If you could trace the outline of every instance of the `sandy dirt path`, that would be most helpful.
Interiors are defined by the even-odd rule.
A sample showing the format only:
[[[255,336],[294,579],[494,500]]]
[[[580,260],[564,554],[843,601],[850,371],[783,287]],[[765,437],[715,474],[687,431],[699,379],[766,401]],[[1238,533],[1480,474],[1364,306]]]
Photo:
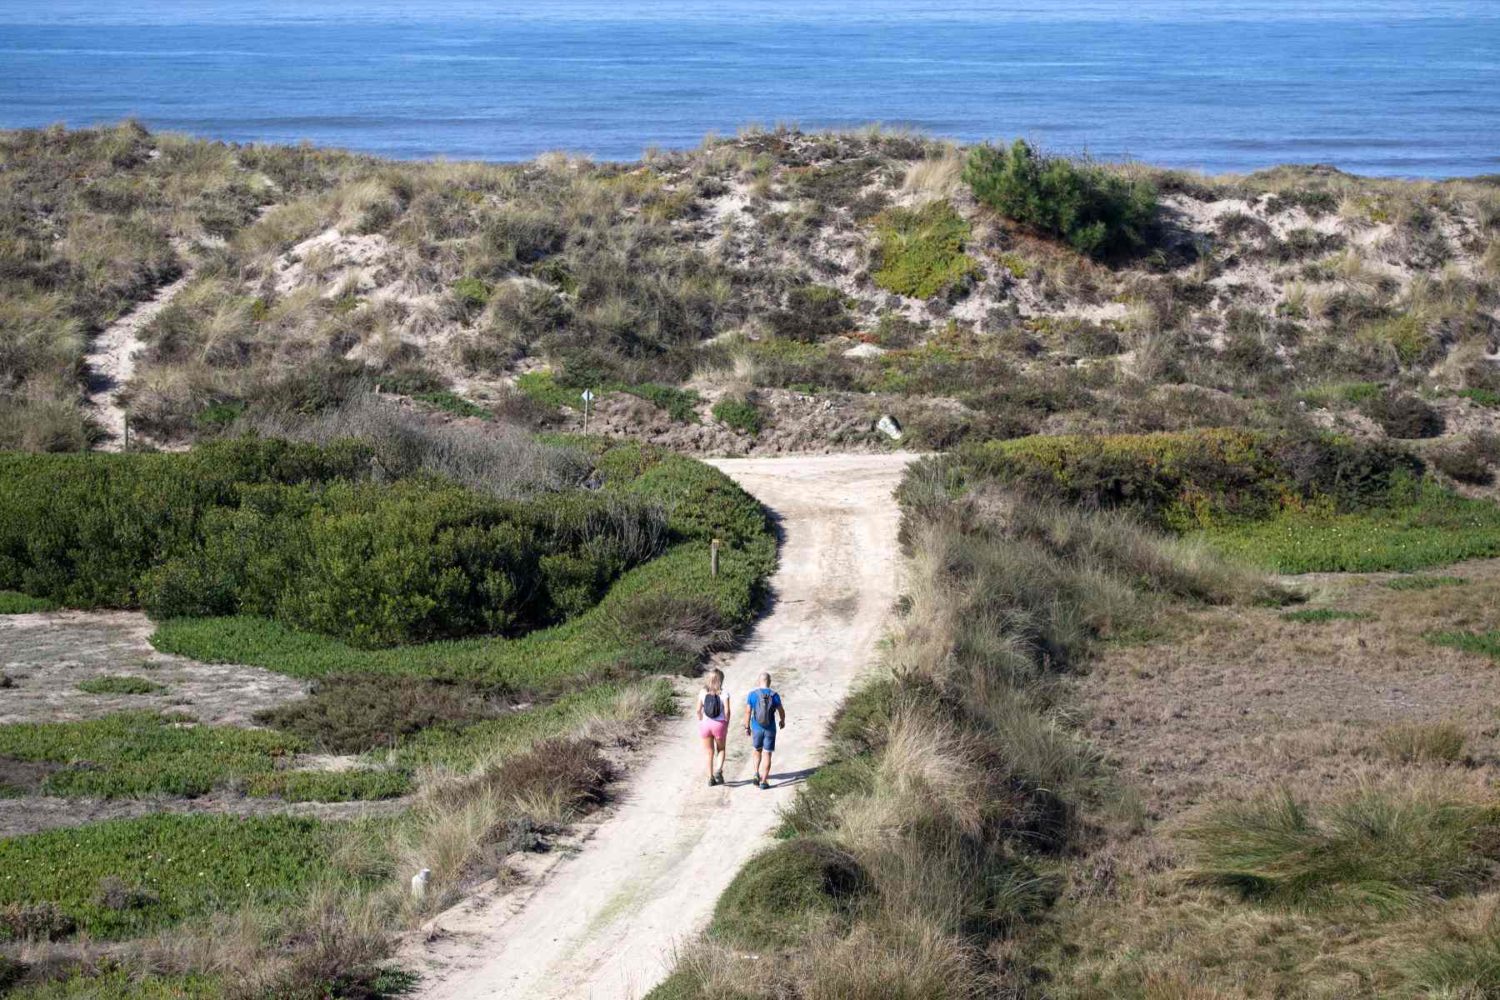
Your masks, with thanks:
[[[117,451],[123,448],[126,416],[119,402],[119,394],[135,372],[137,353],[145,346],[139,334],[191,280],[193,273],[189,270],[176,280],[160,287],[149,300],[140,303],[111,324],[96,337],[84,359],[90,387],[87,396],[87,405],[108,437],[99,444],[100,450]]]
[[[741,650],[721,664],[736,704],[724,787],[709,788],[695,721],[683,717],[669,723],[648,760],[628,779],[621,800],[574,853],[551,865],[533,882],[504,896],[463,903],[438,918],[415,960],[424,975],[423,997],[434,1000],[481,1000],[485,998],[622,1000],[641,996],[668,974],[674,949],[704,928],[718,896],[745,861],[767,842],[778,816],[817,761],[828,721],[848,687],[871,663],[899,589],[898,508],[892,494],[909,457],[896,455],[831,455],[713,462],[777,514],[785,535],[780,567],[772,582],[776,603]],[[774,759],[773,790],[763,791],[749,785],[750,756],[739,703],[762,670],[770,671],[787,707],[788,723]]]

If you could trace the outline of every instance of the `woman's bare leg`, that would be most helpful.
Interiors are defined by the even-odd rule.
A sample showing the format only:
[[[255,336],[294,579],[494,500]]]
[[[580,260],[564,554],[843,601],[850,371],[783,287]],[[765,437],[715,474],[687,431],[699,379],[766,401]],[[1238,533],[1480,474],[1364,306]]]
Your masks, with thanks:
[[[714,769],[716,774],[721,773],[727,760],[726,742],[723,738],[716,741],[716,746],[718,757],[718,766]],[[713,754],[711,754],[711,767],[713,760]]]
[[[714,775],[715,745],[715,741],[713,737],[709,736],[704,736],[703,741],[707,751],[708,769],[708,776],[712,779]]]

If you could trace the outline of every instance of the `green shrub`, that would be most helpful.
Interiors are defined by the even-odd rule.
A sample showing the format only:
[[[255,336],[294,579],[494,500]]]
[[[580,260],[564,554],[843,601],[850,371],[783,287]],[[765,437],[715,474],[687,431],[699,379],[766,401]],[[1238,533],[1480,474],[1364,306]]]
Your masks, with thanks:
[[[803,941],[808,935],[838,922],[865,891],[865,875],[854,858],[835,846],[816,840],[800,838],[769,847],[747,862],[717,901],[709,934],[739,948],[756,949],[791,946]]]
[[[274,617],[368,647],[479,633],[516,633],[564,619],[591,606],[621,573],[661,552],[661,517],[652,504],[577,492],[535,501],[497,501],[462,487],[418,477],[387,484],[368,481],[369,451],[352,443],[326,448],[240,438],[181,455],[8,456],[0,459],[0,521],[0,584],[73,606],[143,606],[157,618],[248,613]]]
[[[165,692],[167,688],[163,685],[140,677],[124,675],[105,675],[84,680],[77,685],[78,690],[88,693],[102,695],[118,694],[123,695],[145,695]]]
[[[351,673],[391,676],[434,676],[475,680],[517,691],[555,692],[576,688],[579,678],[597,678],[619,672],[678,668],[681,656],[619,628],[617,610],[647,594],[712,600],[723,629],[739,629],[749,623],[762,604],[765,579],[775,566],[776,542],[765,509],[723,473],[703,463],[637,442],[613,444],[597,439],[567,438],[594,451],[597,473],[603,481],[599,499],[627,498],[665,511],[672,545],[666,553],[621,575],[598,605],[558,625],[511,639],[469,638],[384,650],[359,650],[333,638],[294,630],[274,620],[246,615],[211,619],[175,619],[162,622],[151,640],[159,649],[205,661],[251,664],[309,679]],[[708,544],[715,537],[724,542],[719,576],[709,576]]]
[[[1482,433],[1470,436],[1460,444],[1452,445],[1434,450],[1430,456],[1431,463],[1440,471],[1459,482],[1471,485],[1482,486],[1490,485],[1495,480],[1495,466],[1500,463],[1500,436]]]
[[[1288,795],[1223,808],[1184,833],[1193,849],[1193,877],[1202,884],[1217,886],[1262,903],[1307,908],[1354,906],[1390,911],[1430,899],[1472,891],[1482,885],[1495,860],[1497,818],[1491,810],[1417,795],[1371,791],[1315,812]]]
[[[1097,166],[1039,153],[1023,140],[1018,140],[1005,152],[985,144],[971,149],[963,176],[979,201],[1015,221],[1045,234],[1061,238],[1079,252],[1099,257],[1133,250],[1142,246],[1156,211],[1156,191],[1145,181],[1128,181]]]
[[[105,940],[133,936],[248,904],[291,903],[331,872],[329,829],[314,819],[286,817],[245,818],[199,815],[156,815],[138,819],[118,820],[0,840],[0,870],[13,877],[0,879],[0,907],[24,907],[51,904],[80,931]],[[152,900],[136,907],[113,908],[100,898],[100,883],[111,876],[120,879]]]
[[[712,412],[714,419],[742,433],[752,436],[758,434],[762,427],[762,419],[760,410],[753,401],[746,399],[726,398],[713,405]]]
[[[696,408],[702,399],[696,391],[652,383],[644,383],[625,387],[623,391],[651,402],[664,411],[674,420],[685,423],[698,423],[699,419]]]
[[[875,219],[878,240],[872,276],[877,286],[903,296],[925,299],[943,295],[971,280],[978,270],[974,260],[961,251],[969,235],[969,225],[946,200],[930,202],[917,209],[893,208]]]

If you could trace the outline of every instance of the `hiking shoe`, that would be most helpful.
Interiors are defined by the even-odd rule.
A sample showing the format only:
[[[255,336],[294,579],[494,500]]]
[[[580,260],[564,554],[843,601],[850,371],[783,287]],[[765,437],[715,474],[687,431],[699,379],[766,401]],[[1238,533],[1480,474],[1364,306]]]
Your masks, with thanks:
[[[717,772],[713,778],[714,783],[718,785],[723,785],[725,782],[722,772]]]
[[[711,776],[708,781],[708,786],[712,788],[716,786],[718,783],[715,777]]]
[[[772,787],[768,781],[762,780],[759,784],[759,788],[762,790],[768,790]]]

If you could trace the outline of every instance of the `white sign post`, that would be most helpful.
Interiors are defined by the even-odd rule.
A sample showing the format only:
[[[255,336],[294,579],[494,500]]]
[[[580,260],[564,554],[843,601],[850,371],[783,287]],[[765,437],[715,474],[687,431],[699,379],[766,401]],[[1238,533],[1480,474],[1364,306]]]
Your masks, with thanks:
[[[581,395],[584,405],[584,417],[583,432],[587,435],[591,404],[595,396],[591,389],[585,389]]]

